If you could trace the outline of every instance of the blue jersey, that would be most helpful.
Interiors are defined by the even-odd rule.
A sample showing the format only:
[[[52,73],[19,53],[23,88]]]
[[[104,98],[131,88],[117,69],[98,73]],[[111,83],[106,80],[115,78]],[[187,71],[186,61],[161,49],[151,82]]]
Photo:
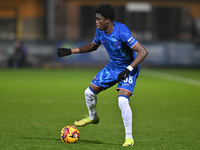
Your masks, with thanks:
[[[97,44],[103,44],[106,49],[108,53],[110,58],[110,63],[108,63],[117,69],[122,69],[126,67],[132,63],[136,56],[135,51],[134,52],[131,48],[138,42],[132,35],[128,27],[121,23],[117,22],[113,22],[114,24],[114,28],[111,34],[106,34],[104,30],[102,31],[98,29],[96,29],[96,34],[93,41]],[[139,71],[139,66],[137,68]]]

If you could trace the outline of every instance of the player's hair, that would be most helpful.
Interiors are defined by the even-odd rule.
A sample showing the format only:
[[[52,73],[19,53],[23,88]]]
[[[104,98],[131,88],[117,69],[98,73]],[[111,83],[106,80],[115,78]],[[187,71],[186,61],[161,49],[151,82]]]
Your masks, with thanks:
[[[104,4],[104,3],[99,5],[95,8],[95,12],[102,15],[105,19],[111,19],[109,20],[113,21],[115,17],[115,11],[113,7],[109,4]]]

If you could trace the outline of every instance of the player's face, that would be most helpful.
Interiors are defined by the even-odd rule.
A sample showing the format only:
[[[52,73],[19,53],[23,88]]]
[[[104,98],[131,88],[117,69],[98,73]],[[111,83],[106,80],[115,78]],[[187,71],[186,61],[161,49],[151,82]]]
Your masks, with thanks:
[[[99,30],[106,30],[108,26],[108,19],[104,19],[106,18],[104,17],[100,14],[97,13],[96,16],[96,25]]]

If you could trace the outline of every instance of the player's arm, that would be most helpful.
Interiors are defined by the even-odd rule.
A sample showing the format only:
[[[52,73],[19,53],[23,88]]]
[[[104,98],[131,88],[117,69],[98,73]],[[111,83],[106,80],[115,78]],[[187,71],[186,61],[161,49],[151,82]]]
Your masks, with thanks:
[[[145,58],[148,54],[147,50],[138,42],[131,48],[131,49],[137,52],[137,55],[133,62],[124,70],[120,73],[119,73],[118,77],[118,81],[124,80],[134,68],[136,68]]]
[[[98,49],[99,45],[98,45],[93,42],[89,44],[87,44],[85,45],[80,47],[71,49],[72,54],[79,53],[85,53],[93,51]]]
[[[57,51],[58,49],[57,53],[58,57],[62,57],[67,56],[72,54],[81,53],[85,53],[90,52],[96,50],[97,50],[100,45],[96,44],[93,42],[88,44],[87,44],[83,46],[76,48],[58,48]]]
[[[132,51],[133,50],[137,52],[137,55],[135,59],[130,65],[133,69],[137,67],[145,58],[148,54],[147,50],[138,42],[132,47]]]

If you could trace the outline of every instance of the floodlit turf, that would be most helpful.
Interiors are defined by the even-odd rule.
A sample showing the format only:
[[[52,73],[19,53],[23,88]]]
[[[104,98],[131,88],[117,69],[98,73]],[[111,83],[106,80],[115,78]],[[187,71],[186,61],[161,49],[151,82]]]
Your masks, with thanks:
[[[124,141],[124,130],[120,113],[117,102],[117,94],[115,86],[99,94],[97,108],[100,121],[99,125],[88,125],[84,127],[78,127],[80,134],[80,138],[77,144],[64,144],[60,139],[60,130],[67,125],[72,125],[75,120],[82,118],[87,111],[84,98],[84,91],[88,86],[95,75],[100,70],[96,69],[67,69],[63,70],[0,70],[0,149],[5,150],[64,150],[68,149],[77,150],[119,150],[123,149],[146,150],[196,150],[200,149],[200,70],[166,69],[142,69],[135,88],[134,95],[130,100],[130,104],[133,112],[133,134],[136,144],[132,147],[124,148],[121,146]]]

